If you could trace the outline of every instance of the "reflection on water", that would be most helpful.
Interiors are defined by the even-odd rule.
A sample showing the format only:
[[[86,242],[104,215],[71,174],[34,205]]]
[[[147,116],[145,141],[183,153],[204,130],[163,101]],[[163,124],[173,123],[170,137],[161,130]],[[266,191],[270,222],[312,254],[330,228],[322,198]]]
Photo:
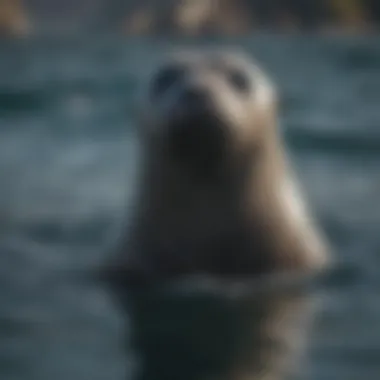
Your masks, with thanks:
[[[307,341],[315,312],[320,300],[318,293],[309,286],[307,279],[294,276],[279,276],[271,275],[261,279],[224,282],[209,278],[198,277],[180,280],[169,285],[129,292],[125,289],[119,293],[117,298],[120,304],[129,315],[132,329],[132,346],[140,361],[140,365],[137,371],[137,379],[145,380],[182,379],[186,380],[205,379],[227,379],[231,380],[256,379],[264,380],[283,379],[303,374],[307,355]]]

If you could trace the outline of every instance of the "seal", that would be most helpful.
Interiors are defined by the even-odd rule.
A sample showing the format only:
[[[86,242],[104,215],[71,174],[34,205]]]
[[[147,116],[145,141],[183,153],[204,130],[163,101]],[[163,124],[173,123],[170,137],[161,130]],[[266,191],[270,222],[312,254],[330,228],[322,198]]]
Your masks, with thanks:
[[[141,94],[141,111],[137,126],[140,145],[140,174],[130,226],[121,241],[116,258],[105,270],[117,299],[130,317],[133,328],[128,330],[143,364],[137,379],[164,379],[180,377],[189,380],[203,378],[226,379],[253,379],[277,380],[295,369],[293,363],[302,354],[314,310],[314,304],[304,286],[289,286],[279,280],[282,275],[304,275],[319,273],[329,261],[327,244],[312,217],[297,180],[278,126],[278,96],[274,85],[258,64],[242,52],[230,50],[179,51],[166,57],[147,79]]]
[[[169,54],[148,77],[142,92],[138,130],[141,153],[141,171],[131,228],[121,245],[112,276],[117,272],[122,279],[144,277],[150,279],[167,279],[188,274],[206,274],[225,277],[252,276],[284,271],[314,271],[323,268],[328,263],[328,250],[325,240],[313,219],[297,180],[278,126],[278,95],[273,83],[256,62],[240,50],[189,50]]]

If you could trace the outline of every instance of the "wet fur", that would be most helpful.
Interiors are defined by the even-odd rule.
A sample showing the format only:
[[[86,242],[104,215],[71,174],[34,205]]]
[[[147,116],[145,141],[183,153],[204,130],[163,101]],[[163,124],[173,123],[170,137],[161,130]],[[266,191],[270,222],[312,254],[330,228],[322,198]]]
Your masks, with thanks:
[[[239,99],[233,99],[239,108],[235,116],[233,107],[227,107],[234,95],[224,84],[211,80],[207,83],[223,111],[219,116],[230,118],[234,134],[232,142],[239,158],[246,161],[242,164],[234,162],[222,173],[206,183],[194,180],[164,152],[157,136],[151,130],[160,130],[165,123],[165,114],[146,97],[143,101],[139,130],[142,150],[141,180],[137,190],[136,207],[132,220],[132,227],[121,245],[121,253],[115,267],[118,272],[125,270],[125,278],[134,272],[137,277],[145,274],[147,278],[171,278],[182,274],[199,273],[228,276],[255,275],[287,270],[315,270],[327,263],[327,250],[324,242],[308,211],[288,158],[278,129],[277,96],[273,85],[264,73],[243,55],[227,52],[208,53],[196,61],[197,53],[188,52],[175,55],[169,59],[193,63],[192,59],[200,66],[209,59],[220,59],[230,63],[239,60],[244,70],[251,70],[255,81],[255,96],[239,106]],[[208,80],[205,74],[202,79]]]

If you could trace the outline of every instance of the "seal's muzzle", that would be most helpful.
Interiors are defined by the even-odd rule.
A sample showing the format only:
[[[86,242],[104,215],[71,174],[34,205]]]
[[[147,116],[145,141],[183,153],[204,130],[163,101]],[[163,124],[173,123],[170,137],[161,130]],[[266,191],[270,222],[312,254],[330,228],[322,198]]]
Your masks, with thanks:
[[[217,108],[213,103],[213,98],[206,88],[193,85],[189,85],[183,87],[179,93],[173,109],[172,117],[167,130],[168,146],[170,153],[175,156],[179,163],[185,163],[198,171],[209,170],[215,170],[221,163],[226,153],[227,145],[227,129],[222,120],[218,115]]]

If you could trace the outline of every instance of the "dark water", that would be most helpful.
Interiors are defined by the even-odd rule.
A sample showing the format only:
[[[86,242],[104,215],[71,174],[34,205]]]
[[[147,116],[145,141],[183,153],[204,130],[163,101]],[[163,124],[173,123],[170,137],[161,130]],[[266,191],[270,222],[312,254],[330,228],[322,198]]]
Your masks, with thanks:
[[[168,44],[150,40],[124,41],[93,39],[73,41],[3,42],[0,46],[0,206],[1,237],[0,272],[0,379],[122,380],[133,366],[133,356],[125,353],[121,315],[103,288],[85,280],[85,273],[105,257],[109,245],[114,241],[121,218],[128,214],[127,204],[133,186],[135,150],[132,119],[134,111],[133,94],[145,69],[154,62]],[[346,285],[327,292],[324,309],[315,329],[308,372],[310,379],[375,380],[380,378],[380,119],[380,43],[378,37],[327,39],[307,37],[256,37],[233,42],[243,46],[261,61],[278,84],[282,98],[281,116],[283,127],[303,184],[319,219],[330,237],[338,260],[353,265],[355,281],[346,281]]]

